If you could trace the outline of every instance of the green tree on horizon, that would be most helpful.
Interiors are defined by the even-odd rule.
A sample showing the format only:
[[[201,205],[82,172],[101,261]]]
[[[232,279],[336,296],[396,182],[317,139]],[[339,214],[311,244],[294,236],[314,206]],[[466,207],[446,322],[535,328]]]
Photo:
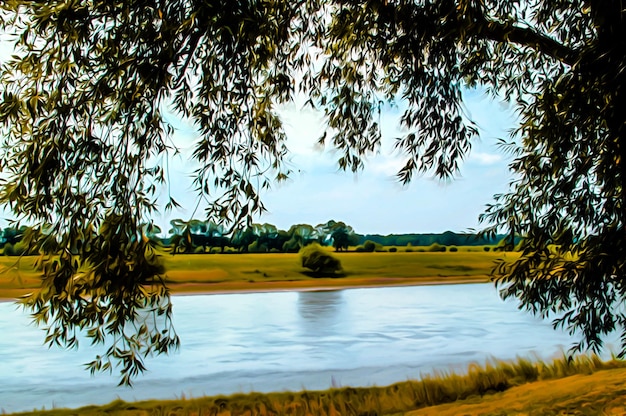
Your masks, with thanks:
[[[307,104],[324,112],[328,129],[318,144],[335,149],[340,170],[362,170],[365,158],[380,149],[379,116],[385,103],[402,101],[406,106],[398,120],[406,132],[396,140],[396,150],[407,158],[397,177],[403,184],[424,173],[445,180],[453,178],[478,132],[463,110],[464,88],[485,88],[493,97],[513,103],[522,124],[502,147],[514,157],[510,167],[515,178],[508,192],[498,195],[482,217],[488,234],[505,233],[523,236],[521,258],[494,269],[502,295],[519,299],[520,306],[582,335],[575,349],[600,349],[603,336],[616,329],[622,332],[621,352],[626,354],[626,189],[626,126],[623,110],[626,106],[626,9],[618,0],[382,0],[350,1],[324,0],[195,2],[191,0],[156,1],[104,0],[1,1],[0,26],[12,37],[16,52],[0,69],[0,203],[17,218],[33,225],[27,247],[42,254],[39,264],[43,277],[41,289],[22,301],[40,323],[48,322],[47,343],[74,346],[80,330],[107,351],[90,364],[92,372],[119,366],[125,384],[144,369],[143,358],[175,348],[179,342],[171,324],[171,310],[160,261],[141,227],[157,209],[156,200],[169,180],[166,159],[179,150],[170,141],[172,127],[162,115],[166,110],[192,122],[199,135],[193,155],[200,166],[194,174],[195,192],[208,203],[207,220],[237,228],[249,224],[251,217],[264,211],[261,195],[273,182],[289,178],[288,151],[277,107],[303,93],[309,100]],[[178,205],[172,198],[165,209]]]
[[[316,228],[320,231],[318,231],[322,238],[329,239],[332,241],[332,246],[338,251],[348,250],[349,246],[355,246],[358,242],[358,238],[352,227],[341,221],[331,220],[324,224],[319,224]]]

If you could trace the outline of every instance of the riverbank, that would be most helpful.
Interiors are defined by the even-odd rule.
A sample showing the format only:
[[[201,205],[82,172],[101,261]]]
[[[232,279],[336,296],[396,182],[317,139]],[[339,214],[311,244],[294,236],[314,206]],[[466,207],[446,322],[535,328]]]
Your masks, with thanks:
[[[626,395],[624,389],[624,381],[626,377],[626,369],[603,370],[590,374],[580,374],[558,379],[533,382],[514,387],[503,392],[458,401],[451,403],[427,407],[405,413],[406,416],[452,416],[465,415],[469,416],[478,415],[535,415],[626,415]]]
[[[383,387],[337,388],[324,391],[313,391],[270,393],[255,393],[161,401],[157,400],[129,403],[119,400],[104,406],[90,406],[72,410],[60,409],[19,413],[19,415],[66,416],[98,415],[117,416],[137,416],[160,415],[185,416],[209,414],[234,416],[243,415],[340,415],[363,414],[420,416],[425,415],[501,415],[514,414],[623,415],[626,410],[626,398],[622,381],[626,378],[626,363],[619,361],[604,362],[595,357],[581,356],[572,361],[563,358],[550,363],[536,362],[520,359],[514,362],[489,363],[485,366],[471,365],[465,375],[442,373],[423,376],[421,380],[407,381]]]
[[[460,414],[564,414],[621,414],[612,411],[620,408],[619,398],[624,395],[623,386],[617,382],[626,378],[626,371],[621,363],[614,368],[599,366],[591,369],[584,367],[572,378],[566,377],[567,371],[550,376],[535,376],[535,364],[518,366],[522,374],[505,370],[471,373],[479,392],[458,394],[449,391],[435,383],[415,384],[408,381],[407,394],[426,394],[427,398],[443,394],[446,401],[457,400],[441,410],[416,401],[414,396],[404,399],[397,395],[405,383],[379,388],[344,388],[318,392],[254,394],[207,398],[129,403],[117,402],[108,406],[87,408],[82,410],[53,410],[48,415],[83,415],[100,414],[125,416],[161,414],[182,415],[217,414],[270,414],[274,408],[277,414],[298,414],[298,409],[309,409],[310,414],[353,414],[347,406],[362,399],[364,406],[375,406],[359,412],[374,414],[420,414],[431,409],[437,409],[428,414]],[[425,284],[430,280],[451,283],[458,279],[479,280],[479,257],[475,257],[471,263],[461,257],[447,257],[455,254],[435,253],[414,253],[415,257],[394,257],[395,253],[358,254],[363,257],[354,256],[354,262],[365,270],[364,262],[371,261],[367,268],[372,269],[378,264],[393,268],[394,260],[401,268],[412,266],[418,272],[432,272],[438,270],[458,272],[456,277],[447,275],[415,277]],[[272,255],[265,259],[254,258],[254,255],[245,255],[234,269],[233,275],[247,276],[252,273],[258,280],[243,282],[253,285],[257,282],[271,283],[271,276],[262,276],[272,269]],[[194,267],[207,267],[206,261],[212,260],[215,267],[220,256],[213,259],[209,256],[177,256],[172,269],[180,271],[181,278],[189,278],[188,273],[193,272]],[[447,377],[444,373],[445,385],[465,388],[470,381],[456,376]],[[337,397],[337,391],[351,394],[346,398],[340,399],[337,405],[324,400]],[[273,402],[271,397],[304,400],[309,402]],[[191,285],[220,283],[201,281],[186,281]],[[391,270],[386,277],[402,282],[403,276],[388,276],[395,272]],[[377,271],[367,276],[373,283],[381,272]],[[303,274],[303,281],[321,282]],[[246,398],[243,405],[232,398],[241,396]],[[293,381],[289,386],[297,389],[303,385]],[[211,276],[225,272],[216,267]],[[401,409],[394,407],[397,403],[409,404]],[[568,369],[569,365],[561,361],[560,367]],[[155,394],[151,397],[167,397],[167,394]],[[316,402],[318,413],[310,411]],[[255,264],[262,264],[262,268],[250,269]],[[562,377],[550,384],[551,377]],[[333,279],[339,281],[352,277],[348,274],[345,278]],[[378,391],[391,396],[377,396]],[[181,391],[175,383],[171,389]],[[603,389],[596,389],[593,385],[603,385]],[[354,396],[353,392],[362,392],[362,396]],[[472,286],[463,289],[476,289],[481,286]],[[278,263],[289,259],[276,258]],[[212,407],[203,407],[206,400]],[[542,397],[543,403],[532,396]],[[478,406],[476,410],[472,407],[467,410],[466,406]],[[29,414],[47,414],[40,411]],[[483,383],[496,383],[488,387]],[[525,395],[523,399],[515,399],[521,395]],[[384,257],[364,257],[380,255]],[[503,373],[506,380],[500,379]],[[434,379],[442,378],[435,374]],[[426,402],[433,405],[439,402]],[[345,291],[341,297],[348,296]],[[423,377],[417,372],[416,377]],[[222,267],[230,265],[225,262]]]
[[[490,273],[495,261],[503,256],[514,257],[516,253],[476,252],[461,251],[438,253],[421,252],[371,253],[335,253],[342,263],[344,274],[339,277],[312,277],[301,265],[297,253],[232,254],[162,255],[167,271],[167,284],[173,294],[191,294],[259,292],[307,290],[327,290],[347,288],[416,285],[472,283],[482,283],[490,281]],[[0,269],[5,271],[0,277],[0,300],[11,300],[27,294],[37,289],[39,285],[39,276],[32,266],[34,257],[0,257]]]

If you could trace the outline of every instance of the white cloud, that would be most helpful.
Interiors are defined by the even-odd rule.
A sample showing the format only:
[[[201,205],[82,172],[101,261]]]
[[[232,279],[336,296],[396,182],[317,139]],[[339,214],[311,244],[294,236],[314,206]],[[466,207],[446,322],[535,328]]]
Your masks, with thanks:
[[[473,161],[479,164],[484,165],[491,165],[495,164],[500,163],[503,159],[502,155],[498,154],[487,153],[478,151],[472,151],[469,157],[469,161]]]
[[[395,177],[398,172],[404,165],[406,163],[405,158],[398,156],[381,156],[376,157],[369,161],[366,165],[366,169],[371,172],[377,174],[387,177],[391,178]]]
[[[323,114],[309,107],[304,107],[299,103],[294,104],[284,105],[280,107],[278,112],[283,122],[283,126],[288,138],[288,148],[292,154],[302,154],[309,155],[315,151],[319,151],[317,142],[323,133]]]

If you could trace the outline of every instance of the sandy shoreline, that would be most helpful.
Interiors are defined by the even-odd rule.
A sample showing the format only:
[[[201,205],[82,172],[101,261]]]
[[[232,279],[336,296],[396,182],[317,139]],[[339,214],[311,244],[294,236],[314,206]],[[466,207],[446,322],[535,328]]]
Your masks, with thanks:
[[[314,286],[298,287],[270,288],[241,289],[233,290],[217,290],[172,292],[173,295],[178,296],[211,295],[236,294],[262,293],[285,292],[303,292],[326,291],[336,291],[354,289],[379,288],[390,287],[417,286],[452,285],[471,284],[488,283],[488,280],[466,279],[458,279],[447,281],[438,281],[434,280],[430,281],[391,283],[378,283],[355,285],[347,285],[325,286],[318,285]]]
[[[412,286],[451,285],[487,283],[491,280],[487,278],[479,278],[475,277],[463,279],[457,278],[453,279],[429,278],[419,277],[421,278],[410,278],[394,279],[390,278],[368,279],[361,279],[357,282],[343,281],[339,279],[332,279],[332,284],[321,284],[311,280],[307,280],[287,282],[283,281],[279,282],[251,283],[246,286],[257,286],[255,287],[246,287],[240,283],[231,285],[225,284],[175,284],[169,285],[172,295],[177,296],[241,294],[285,292],[328,291],[334,291],[354,289]],[[15,302],[19,298],[0,297],[0,302]]]

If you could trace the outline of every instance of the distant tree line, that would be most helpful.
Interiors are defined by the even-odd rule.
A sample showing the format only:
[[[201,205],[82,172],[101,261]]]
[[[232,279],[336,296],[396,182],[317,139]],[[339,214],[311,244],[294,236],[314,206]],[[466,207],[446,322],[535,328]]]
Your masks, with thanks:
[[[352,227],[341,221],[331,220],[325,223],[314,226],[307,224],[292,225],[288,230],[282,230],[271,224],[253,224],[243,229],[228,230],[210,221],[174,219],[170,221],[170,228],[165,236],[160,227],[154,224],[144,224],[142,229],[145,236],[163,246],[171,249],[173,253],[205,253],[210,252],[229,253],[297,252],[302,248],[314,243],[324,246],[332,246],[337,251],[347,251],[351,247],[363,252],[382,251],[384,246],[426,246],[430,247],[451,246],[474,246],[497,245],[504,247],[507,243],[503,236],[486,237],[468,233],[456,233],[448,231],[440,234],[415,234],[365,235],[357,234]],[[28,245],[22,240],[29,230],[27,226],[0,228],[0,245],[5,255],[20,255],[28,252]],[[509,245],[518,244],[517,239]],[[446,251],[432,249],[428,251]]]
[[[371,241],[382,246],[430,246],[433,244],[438,244],[444,246],[474,246],[497,245],[509,236],[501,235],[485,236],[469,233],[458,233],[447,231],[443,233],[413,234],[399,234],[381,235],[377,234],[369,235],[358,235],[359,240],[357,244],[362,245],[367,241]],[[512,245],[519,243],[519,238],[516,238]]]
[[[352,227],[340,221],[331,220],[325,223],[314,226],[307,224],[299,224],[293,225],[287,230],[282,230],[272,224],[253,224],[243,229],[227,230],[223,227],[207,221],[194,220],[186,221],[175,219],[170,222],[171,226],[167,238],[162,238],[163,245],[170,246],[175,253],[206,252],[238,252],[242,253],[279,252],[297,252],[302,248],[313,243],[334,247],[336,251],[347,251],[349,247],[358,244],[359,239]],[[156,238],[161,229],[152,230],[150,237]]]

